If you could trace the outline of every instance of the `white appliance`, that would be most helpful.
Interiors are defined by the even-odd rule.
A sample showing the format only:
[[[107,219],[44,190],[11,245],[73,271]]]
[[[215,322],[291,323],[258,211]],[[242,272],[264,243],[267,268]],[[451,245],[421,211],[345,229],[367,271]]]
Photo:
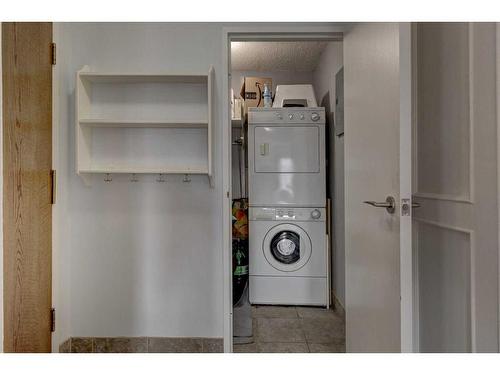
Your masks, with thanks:
[[[327,306],[329,289],[326,232],[325,129],[325,108],[288,108],[249,108],[248,116],[249,202],[249,258],[250,302],[254,304],[314,305]]]
[[[314,93],[313,86],[309,84],[304,84],[300,85],[277,85],[273,104],[273,108],[290,107],[317,107],[316,99]]]
[[[325,113],[324,108],[248,108],[248,156],[249,202],[250,206],[272,207],[277,206],[302,207],[325,207],[326,193],[325,160]]]
[[[249,207],[249,226],[250,231],[249,246],[249,261],[250,303],[255,304],[314,305],[327,306],[329,291],[327,273],[327,261],[325,223],[326,211],[324,207],[309,208]]]

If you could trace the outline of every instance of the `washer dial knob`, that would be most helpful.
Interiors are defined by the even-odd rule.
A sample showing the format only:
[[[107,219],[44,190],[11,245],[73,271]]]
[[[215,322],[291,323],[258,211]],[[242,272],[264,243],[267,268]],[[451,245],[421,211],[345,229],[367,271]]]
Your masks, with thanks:
[[[311,213],[311,218],[315,219],[319,219],[321,216],[321,211],[317,209],[314,209]]]
[[[314,112],[311,115],[311,120],[314,121],[318,121],[320,119],[320,115],[318,113]]]
[[[293,114],[289,114],[289,116],[288,116],[291,121],[293,118]]]

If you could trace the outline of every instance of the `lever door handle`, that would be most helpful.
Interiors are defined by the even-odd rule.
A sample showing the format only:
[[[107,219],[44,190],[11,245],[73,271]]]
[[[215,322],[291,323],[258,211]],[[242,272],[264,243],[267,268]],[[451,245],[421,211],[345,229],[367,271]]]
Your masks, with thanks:
[[[412,202],[412,208],[420,208],[421,206],[421,204],[416,202]]]
[[[395,212],[396,204],[395,200],[392,196],[388,196],[385,202],[368,201],[364,201],[364,203],[368,204],[374,207],[384,208],[386,209],[388,213],[392,214]]]

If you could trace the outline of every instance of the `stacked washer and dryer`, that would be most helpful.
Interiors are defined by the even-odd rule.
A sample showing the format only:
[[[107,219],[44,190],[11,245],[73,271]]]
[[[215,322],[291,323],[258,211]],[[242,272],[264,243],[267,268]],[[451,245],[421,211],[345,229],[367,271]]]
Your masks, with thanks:
[[[326,225],[325,128],[325,110],[316,106],[314,97],[303,102],[315,106],[294,107],[248,108],[248,164],[249,202],[249,295],[251,304],[306,305],[328,306],[329,296],[328,263]]]

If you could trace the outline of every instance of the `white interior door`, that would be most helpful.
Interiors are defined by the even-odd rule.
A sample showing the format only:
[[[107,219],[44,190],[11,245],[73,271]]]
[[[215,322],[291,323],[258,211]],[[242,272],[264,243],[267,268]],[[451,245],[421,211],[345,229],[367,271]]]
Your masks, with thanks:
[[[346,298],[346,343],[348,352],[395,352],[412,350],[412,272],[411,249],[411,216],[403,216],[401,199],[411,199],[411,41],[409,24],[383,23],[356,24],[344,35],[345,136],[345,206]],[[372,201],[384,203],[389,196],[395,199],[395,212],[390,213],[383,207],[375,207],[363,202]]]
[[[415,111],[414,148],[414,197],[422,205],[414,214],[414,240],[418,277],[418,312],[419,316],[418,347],[420,352],[498,352],[498,344],[498,191],[495,177],[497,173],[497,155],[495,91],[496,48],[495,23],[422,23],[415,26],[413,35],[415,68],[414,107]]]

